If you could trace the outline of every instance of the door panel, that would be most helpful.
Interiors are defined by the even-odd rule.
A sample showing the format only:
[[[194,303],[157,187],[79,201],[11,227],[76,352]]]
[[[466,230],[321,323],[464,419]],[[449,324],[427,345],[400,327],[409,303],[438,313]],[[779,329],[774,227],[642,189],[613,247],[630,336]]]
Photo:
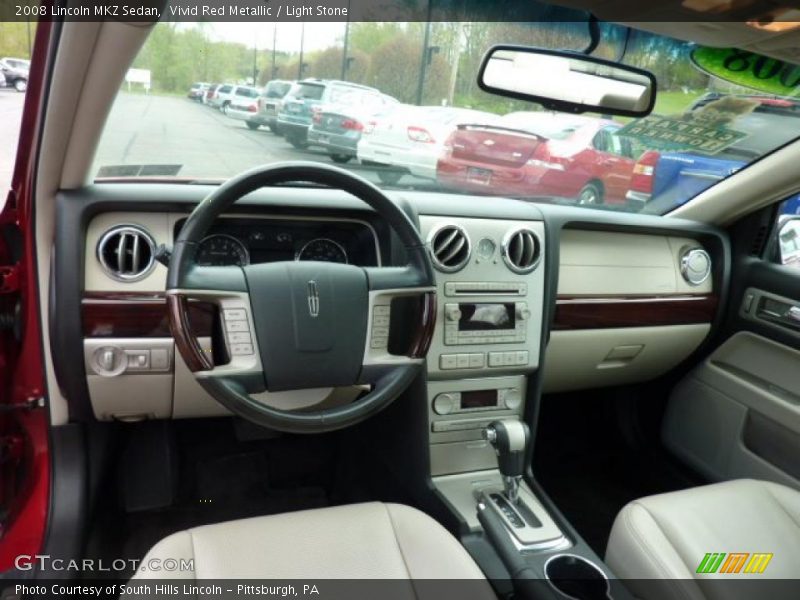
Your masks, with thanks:
[[[800,364],[800,352],[750,332],[740,332],[731,337],[673,390],[664,422],[663,437],[665,444],[675,453],[713,481],[749,477],[774,481],[800,489],[800,460],[795,452],[800,446],[800,379],[797,375]]]
[[[793,308],[800,308],[800,269],[777,264],[773,260],[771,249],[775,244],[763,243],[756,252],[753,241],[765,219],[765,215],[757,215],[737,225],[732,232],[735,259],[727,318],[721,343],[704,362],[691,371],[672,391],[662,427],[662,437],[666,446],[690,465],[713,481],[750,477],[778,482],[800,489],[800,323],[793,318]]]

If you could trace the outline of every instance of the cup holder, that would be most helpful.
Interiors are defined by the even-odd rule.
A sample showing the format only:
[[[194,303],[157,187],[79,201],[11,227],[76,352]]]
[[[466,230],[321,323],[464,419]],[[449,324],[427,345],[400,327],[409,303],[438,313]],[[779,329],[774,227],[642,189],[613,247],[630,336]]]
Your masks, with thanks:
[[[544,568],[545,576],[551,586],[565,596],[578,600],[607,600],[611,597],[608,579],[602,570],[588,560],[572,554],[560,554],[549,559],[546,563]]]

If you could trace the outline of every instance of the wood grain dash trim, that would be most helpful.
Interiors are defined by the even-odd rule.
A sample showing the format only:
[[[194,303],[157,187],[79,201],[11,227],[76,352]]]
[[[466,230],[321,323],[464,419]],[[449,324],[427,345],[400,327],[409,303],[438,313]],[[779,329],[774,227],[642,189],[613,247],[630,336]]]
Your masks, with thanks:
[[[167,301],[163,294],[153,293],[109,293],[85,292],[82,301],[82,328],[83,336],[88,338],[157,337],[171,337],[168,315]],[[216,311],[213,305],[197,302],[190,302],[188,311],[192,329],[197,336],[210,336]]]
[[[553,330],[568,330],[660,326],[703,323],[710,323],[714,318],[718,305],[718,297],[714,295],[696,295],[691,296],[619,297],[561,297],[557,298]]]

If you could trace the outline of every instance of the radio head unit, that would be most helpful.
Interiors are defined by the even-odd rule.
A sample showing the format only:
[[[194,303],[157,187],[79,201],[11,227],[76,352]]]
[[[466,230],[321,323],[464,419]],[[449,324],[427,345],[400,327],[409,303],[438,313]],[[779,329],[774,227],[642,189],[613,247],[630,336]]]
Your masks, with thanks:
[[[526,302],[461,302],[445,304],[445,345],[487,344],[502,343],[524,343],[526,339],[526,322],[530,315]]]

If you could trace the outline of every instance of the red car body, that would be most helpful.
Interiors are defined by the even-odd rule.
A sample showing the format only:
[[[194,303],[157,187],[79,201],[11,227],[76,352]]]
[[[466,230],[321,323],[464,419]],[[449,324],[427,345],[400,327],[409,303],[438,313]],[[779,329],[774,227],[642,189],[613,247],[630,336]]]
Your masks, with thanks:
[[[437,179],[444,187],[466,192],[519,197],[550,197],[573,200],[589,204],[597,203],[624,204],[635,164],[634,149],[628,139],[613,135],[622,125],[610,120],[550,113],[521,113],[508,114],[495,125],[461,125],[451,135],[437,164]],[[599,194],[593,200],[589,192]]]

